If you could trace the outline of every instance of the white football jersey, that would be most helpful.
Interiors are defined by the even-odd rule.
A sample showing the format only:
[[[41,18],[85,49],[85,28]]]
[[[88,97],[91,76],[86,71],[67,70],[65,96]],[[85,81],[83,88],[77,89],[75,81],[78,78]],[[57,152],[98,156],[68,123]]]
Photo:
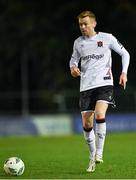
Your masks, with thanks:
[[[70,60],[70,68],[74,66],[78,67],[80,60],[81,62],[81,66],[80,87],[80,91],[83,91],[91,89],[98,87],[109,85],[113,85],[113,78],[111,68],[112,63],[111,50],[113,50],[119,54],[122,58],[122,72],[128,73],[127,72],[129,64],[129,54],[127,51],[112,34],[100,32],[94,36],[89,38],[82,36],[81,36],[75,40],[73,48],[73,53]]]

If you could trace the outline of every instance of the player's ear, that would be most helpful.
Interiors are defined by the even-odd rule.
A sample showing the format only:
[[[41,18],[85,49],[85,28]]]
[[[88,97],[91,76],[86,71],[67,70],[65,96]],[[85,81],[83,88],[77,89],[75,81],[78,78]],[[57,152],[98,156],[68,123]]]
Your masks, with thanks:
[[[98,22],[94,21],[94,29],[96,27],[97,23]]]

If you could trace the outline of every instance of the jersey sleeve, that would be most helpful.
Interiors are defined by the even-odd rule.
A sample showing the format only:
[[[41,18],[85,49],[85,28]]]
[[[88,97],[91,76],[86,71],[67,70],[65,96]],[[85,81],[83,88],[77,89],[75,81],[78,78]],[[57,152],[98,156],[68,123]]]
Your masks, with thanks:
[[[118,40],[112,35],[111,36],[111,49],[112,49],[122,57],[122,72],[127,73],[130,61],[130,56],[128,52]]]
[[[74,67],[78,67],[78,65],[80,58],[77,48],[77,44],[75,40],[73,47],[73,52],[71,57],[70,62],[69,64],[70,68],[76,66]]]

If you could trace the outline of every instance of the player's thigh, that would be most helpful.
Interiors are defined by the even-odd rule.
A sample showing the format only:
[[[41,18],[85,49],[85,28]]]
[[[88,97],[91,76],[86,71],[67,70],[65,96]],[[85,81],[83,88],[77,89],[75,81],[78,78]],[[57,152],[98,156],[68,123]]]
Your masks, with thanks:
[[[108,108],[108,103],[104,102],[96,102],[95,111],[95,118],[97,119],[101,119],[105,118],[105,115]]]
[[[85,111],[81,112],[82,117],[82,121],[83,127],[84,127],[88,128],[93,127],[94,113],[94,111]]]

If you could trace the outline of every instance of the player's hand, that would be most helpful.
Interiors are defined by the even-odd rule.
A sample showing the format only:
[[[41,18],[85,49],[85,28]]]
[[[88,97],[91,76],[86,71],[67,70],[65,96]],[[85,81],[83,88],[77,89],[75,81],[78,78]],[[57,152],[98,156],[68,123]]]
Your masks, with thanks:
[[[77,77],[80,76],[80,69],[77,67],[72,67],[71,70],[71,74],[73,77]]]
[[[127,74],[126,73],[122,73],[120,76],[119,84],[122,86],[123,86],[124,90],[126,89],[127,78]]]

